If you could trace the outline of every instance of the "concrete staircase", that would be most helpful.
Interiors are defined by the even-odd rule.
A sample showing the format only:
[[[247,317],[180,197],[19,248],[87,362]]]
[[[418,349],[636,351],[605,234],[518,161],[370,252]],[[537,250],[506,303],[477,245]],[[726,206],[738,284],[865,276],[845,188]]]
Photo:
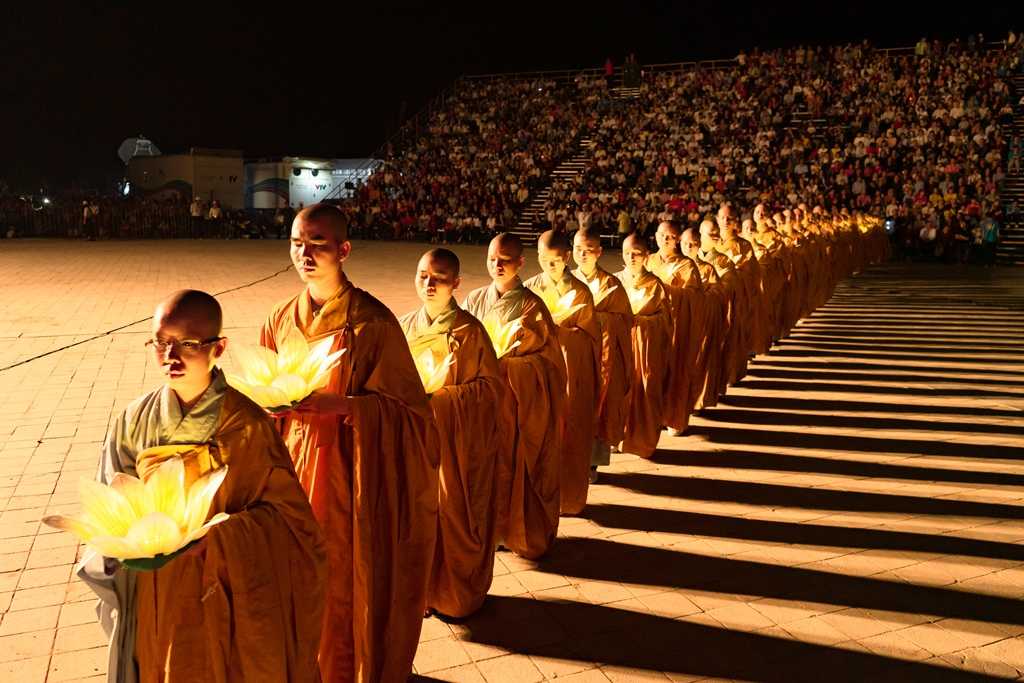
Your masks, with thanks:
[[[615,87],[610,90],[613,99],[624,100],[633,100],[639,98],[641,90],[639,87],[626,87]]]
[[[1024,216],[1024,165],[1024,160],[1021,160],[1021,170],[1006,176],[1000,198],[1005,212],[1012,202],[1017,206],[1017,219],[1007,220],[1002,227],[1000,240],[997,246],[996,259],[998,264],[1007,265],[1024,266],[1024,220],[1020,217]],[[1008,130],[1004,130],[1004,138],[1010,142],[1015,136],[1024,138],[1024,112],[1019,107]],[[1017,99],[1024,93],[1024,73],[1018,73],[1012,79]]]
[[[521,211],[518,217],[516,225],[509,231],[513,234],[519,236],[524,245],[532,245],[536,243],[538,233],[536,223],[546,223],[545,206],[550,195],[551,185],[554,180],[575,178],[584,170],[591,157],[594,144],[590,139],[585,137],[578,140],[576,153],[559,164],[552,172],[546,184],[530,196],[525,207]]]

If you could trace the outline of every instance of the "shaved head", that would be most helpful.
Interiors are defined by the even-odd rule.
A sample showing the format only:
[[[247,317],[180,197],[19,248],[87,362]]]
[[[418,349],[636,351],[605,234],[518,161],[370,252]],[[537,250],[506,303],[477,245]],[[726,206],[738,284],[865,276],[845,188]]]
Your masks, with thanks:
[[[177,291],[158,304],[154,313],[154,326],[158,327],[165,323],[173,323],[194,332],[196,338],[204,339],[219,336],[222,328],[222,310],[215,298],[206,292],[186,289]]]
[[[623,249],[635,250],[639,249],[648,254],[650,250],[646,241],[640,234],[634,232],[627,236],[623,242]]]
[[[710,220],[705,220],[701,222],[699,227],[700,237],[709,237],[714,233],[716,226],[715,222]]]
[[[573,241],[575,245],[585,245],[589,247],[601,246],[601,236],[597,231],[587,228],[589,229],[581,229],[575,233]]]
[[[659,225],[657,229],[658,232],[670,232],[678,236],[681,234],[681,227],[677,221],[671,220],[666,221],[662,221]]]
[[[421,259],[421,262],[425,260],[434,264],[435,268],[441,268],[455,276],[459,276],[460,272],[460,261],[457,255],[450,250],[442,248],[436,248],[425,253]]]
[[[506,232],[499,234],[493,238],[489,245],[489,250],[498,250],[514,258],[522,257],[523,251],[522,241],[515,235]]]
[[[348,240],[348,221],[342,210],[333,205],[321,203],[304,208],[296,216],[292,225],[316,226],[330,233],[339,244]]]
[[[567,234],[560,231],[548,230],[541,234],[538,240],[538,248],[542,249],[546,249],[568,253],[572,249]]]

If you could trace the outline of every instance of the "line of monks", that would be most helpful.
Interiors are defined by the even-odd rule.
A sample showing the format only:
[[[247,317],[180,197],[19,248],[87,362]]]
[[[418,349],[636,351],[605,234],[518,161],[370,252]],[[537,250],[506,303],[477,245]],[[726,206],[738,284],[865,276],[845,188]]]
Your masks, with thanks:
[[[219,306],[211,296],[192,290],[177,293],[156,309],[152,339],[167,385],[133,403],[108,434],[99,478],[110,482],[117,472],[144,473],[170,454],[185,458],[187,478],[227,464],[229,472],[210,512],[232,514],[196,546],[155,572],[128,572],[107,558],[86,558],[80,573],[102,596],[101,617],[111,636],[110,681],[402,681],[409,677],[424,614],[461,619],[480,608],[491,584],[496,546],[532,559],[546,554],[556,537],[560,515],[577,514],[586,506],[588,487],[615,451],[651,457],[664,427],[681,435],[694,411],[711,406],[746,372],[746,364],[827,299],[839,280],[886,256],[888,240],[877,219],[800,208],[768,217],[761,205],[741,225],[729,205],[693,230],[665,220],[656,230],[656,252],[636,233],[622,242],[623,269],[612,275],[598,264],[603,249],[598,234],[544,232],[536,250],[542,274],[521,282],[524,253],[518,238],[504,233],[491,240],[486,257],[491,284],[469,293],[460,307],[453,296],[460,286],[460,260],[446,248],[427,251],[416,266],[415,285],[423,306],[399,319],[373,296],[351,284],[342,270],[351,250],[343,214],[333,206],[317,205],[299,212],[291,231],[291,258],[306,288],[271,311],[259,339],[270,350],[296,332],[311,341],[334,337],[332,350],[346,349],[326,386],[283,415],[269,416],[226,383],[215,362],[225,349]],[[452,359],[443,388],[427,396],[414,360],[427,353]]]

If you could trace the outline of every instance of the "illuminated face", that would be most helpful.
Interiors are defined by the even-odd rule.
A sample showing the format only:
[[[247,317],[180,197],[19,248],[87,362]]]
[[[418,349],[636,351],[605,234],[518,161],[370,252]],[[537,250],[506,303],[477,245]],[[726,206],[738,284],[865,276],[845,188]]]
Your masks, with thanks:
[[[675,253],[678,247],[679,239],[679,233],[673,229],[668,223],[661,223],[656,232],[656,242],[661,253],[666,254]]]
[[[559,249],[549,249],[538,245],[538,263],[540,267],[552,280],[557,281],[562,278],[567,263],[568,253]]]
[[[154,318],[152,328],[152,338],[147,344],[159,369],[172,389],[190,390],[204,387],[209,381],[209,374],[216,360],[223,354],[227,341],[216,335],[206,321],[190,319],[184,316],[159,312]]]
[[[727,206],[722,206],[717,213],[716,217],[716,221],[719,228],[723,228],[728,220],[732,215],[732,211],[731,207]]]
[[[693,231],[687,231],[682,236],[680,240],[680,246],[683,253],[691,256],[695,254],[700,246],[700,240]]]
[[[488,249],[488,258],[487,263],[488,273],[495,285],[503,286],[511,284],[518,274],[523,265],[523,254],[516,254],[514,250],[507,246],[503,246],[496,242],[492,242]]]
[[[331,229],[324,225],[324,221],[308,221],[303,218],[296,218],[292,227],[290,252],[291,260],[303,283],[318,282],[331,282],[338,279],[341,269],[341,265],[350,253],[351,245],[347,240],[339,243],[337,237]]]
[[[425,254],[420,260],[418,265],[414,283],[418,297],[425,304],[436,304],[440,309],[447,305],[452,298],[454,291],[460,286],[461,278],[453,272],[450,266],[442,260],[431,258],[429,254]]]
[[[635,276],[641,274],[644,268],[646,259],[649,254],[648,249],[634,243],[627,242],[623,244],[622,250],[624,266]]]
[[[573,259],[584,273],[589,274],[594,271],[603,252],[600,242],[595,240],[590,241],[582,239],[578,237],[574,240]]]
[[[702,224],[700,229],[701,239],[701,246],[704,251],[709,251],[715,247],[720,241],[720,233],[717,225],[709,221]]]

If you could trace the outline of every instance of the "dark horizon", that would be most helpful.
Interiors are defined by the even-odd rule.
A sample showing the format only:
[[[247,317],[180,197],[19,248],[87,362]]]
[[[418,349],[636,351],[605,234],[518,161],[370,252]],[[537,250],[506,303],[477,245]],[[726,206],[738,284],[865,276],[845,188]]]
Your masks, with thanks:
[[[969,19],[923,7],[834,6],[821,3],[789,3],[785,8],[695,2],[680,7],[664,1],[609,9],[574,3],[457,8],[406,2],[373,7],[353,7],[292,17],[279,13],[269,16],[242,6],[175,6],[175,16],[157,8],[87,7],[73,6],[34,15],[22,10],[0,29],[0,42],[9,54],[0,63],[0,130],[5,131],[0,178],[18,191],[44,184],[59,189],[80,181],[87,187],[119,176],[123,168],[115,153],[123,139],[142,133],[166,153],[201,147],[242,149],[247,157],[284,156],[360,157],[370,154],[396,129],[400,116],[412,114],[459,76],[482,73],[600,67],[609,55],[617,64],[632,51],[643,64],[733,57],[742,49],[835,44],[867,39],[879,47],[909,46],[922,37],[949,39],[983,31],[987,40],[1002,40],[1010,28],[1020,29],[1023,12],[993,6]]]

